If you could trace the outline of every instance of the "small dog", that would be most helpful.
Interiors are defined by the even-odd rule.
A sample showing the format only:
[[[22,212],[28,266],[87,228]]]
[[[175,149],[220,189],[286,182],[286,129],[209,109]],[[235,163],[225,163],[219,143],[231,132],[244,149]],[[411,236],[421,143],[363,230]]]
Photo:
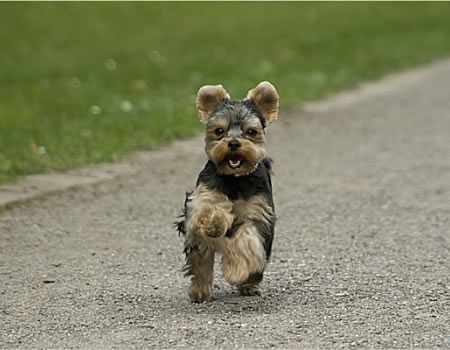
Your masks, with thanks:
[[[192,302],[201,303],[212,294],[214,256],[216,251],[222,255],[221,268],[225,280],[232,285],[237,287],[242,295],[262,295],[261,284],[263,273],[271,252],[274,235],[275,218],[271,179],[271,160],[265,156],[265,128],[278,117],[279,96],[273,85],[268,82],[261,82],[241,101],[233,101],[221,85],[200,87],[196,102],[200,117],[206,128],[205,150],[209,159],[198,177],[195,191],[186,194],[185,204],[181,220],[175,223],[179,233],[185,235],[185,246],[186,262],[183,270],[186,276],[192,276],[188,294]]]

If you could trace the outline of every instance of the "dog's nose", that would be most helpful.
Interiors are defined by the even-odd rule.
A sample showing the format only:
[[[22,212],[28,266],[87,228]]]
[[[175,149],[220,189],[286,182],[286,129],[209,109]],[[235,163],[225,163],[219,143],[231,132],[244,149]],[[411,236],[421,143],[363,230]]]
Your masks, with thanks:
[[[231,140],[228,144],[228,146],[231,150],[235,151],[236,150],[240,147],[241,147],[241,143],[239,141],[235,140]]]

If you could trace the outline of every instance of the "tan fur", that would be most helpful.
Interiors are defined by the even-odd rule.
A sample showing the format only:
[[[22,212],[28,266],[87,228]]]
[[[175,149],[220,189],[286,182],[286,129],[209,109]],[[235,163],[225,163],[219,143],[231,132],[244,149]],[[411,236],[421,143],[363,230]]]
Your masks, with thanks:
[[[229,126],[227,121],[224,119],[220,118],[216,118],[216,119],[211,121],[206,128],[205,141],[207,143],[211,141],[215,141],[220,139],[220,137],[215,134],[215,129],[220,128],[224,130],[227,130]]]
[[[207,85],[200,88],[197,94],[197,98],[196,102],[197,108],[199,112],[200,120],[205,124],[210,117],[215,105],[219,102],[225,99],[230,97],[226,90],[224,89],[222,85]]]
[[[256,228],[251,222],[247,222],[241,225],[231,238],[226,241],[222,240],[218,243],[219,250],[222,255],[222,272],[226,281],[232,285],[238,285],[244,283],[248,278],[251,273],[262,272],[264,268],[266,258],[262,238],[258,233]]]
[[[233,216],[231,213],[232,207],[232,203],[227,196],[216,191],[208,189],[205,185],[200,184],[195,190],[191,196],[191,204],[189,205],[187,214],[188,218],[187,237],[190,241],[197,243],[208,242],[208,237],[217,237],[225,235],[226,231],[231,227],[233,220]]]
[[[246,281],[251,273],[260,272],[264,269],[266,258],[262,238],[258,233],[254,225],[253,220],[262,220],[269,226],[269,220],[273,214],[272,208],[270,208],[264,195],[259,195],[246,200],[238,200],[234,202],[232,212],[235,222],[240,224],[239,229],[234,233],[233,237],[227,240],[223,246],[219,243],[219,251],[223,254],[222,265],[222,271],[226,280],[233,285],[239,285]]]
[[[236,169],[233,169],[228,166],[227,159],[230,151],[228,144],[231,138],[225,137],[218,141],[211,141],[206,143],[206,147],[205,149],[208,156],[216,165],[218,172],[225,175],[244,175],[253,171],[256,165],[264,159],[266,155],[265,148],[263,147],[263,143],[258,143],[243,139],[240,140],[241,144],[238,154],[243,157],[244,161],[240,167]]]
[[[246,200],[238,200],[234,202],[232,213],[235,215],[235,220],[245,220],[249,219],[258,220],[263,220],[267,225],[271,224],[269,220],[273,217],[273,212],[272,208],[268,205],[266,197],[262,195],[258,195]]]
[[[211,248],[207,248],[197,251],[193,251],[190,258],[191,260],[193,276],[191,281],[191,285],[188,293],[191,300],[196,302],[200,302],[204,300],[209,297],[212,293],[213,272],[214,264],[214,252]]]
[[[274,86],[269,82],[265,81],[260,83],[253,89],[248,92],[247,99],[251,101],[257,105],[261,110],[264,118],[267,124],[269,124],[273,121],[277,119],[278,113],[279,100],[279,96]]]

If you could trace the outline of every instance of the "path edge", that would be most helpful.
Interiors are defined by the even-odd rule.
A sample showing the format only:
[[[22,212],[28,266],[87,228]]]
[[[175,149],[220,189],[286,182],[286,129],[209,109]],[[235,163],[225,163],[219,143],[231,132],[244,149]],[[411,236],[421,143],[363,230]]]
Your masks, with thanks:
[[[189,139],[177,140],[153,150],[135,152],[114,163],[89,164],[78,168],[73,168],[66,171],[32,175],[25,176],[14,182],[0,185],[0,212],[35,199],[44,198],[50,195],[76,188],[94,185],[115,180],[124,177],[134,176],[144,168],[144,162],[157,159],[174,151],[185,148],[200,141],[201,135]],[[356,103],[394,92],[422,79],[431,71],[438,70],[450,66],[450,58],[446,58],[425,65],[421,65],[405,71],[390,73],[374,81],[362,82],[350,89],[339,92],[321,100],[306,102],[290,107],[288,111],[311,112],[323,112],[343,108]]]

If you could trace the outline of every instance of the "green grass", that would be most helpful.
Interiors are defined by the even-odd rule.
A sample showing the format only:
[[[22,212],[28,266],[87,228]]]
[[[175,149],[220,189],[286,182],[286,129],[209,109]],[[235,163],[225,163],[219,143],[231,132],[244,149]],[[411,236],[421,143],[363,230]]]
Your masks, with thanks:
[[[271,80],[281,94],[281,107],[307,100],[316,99],[364,80],[373,79],[387,72],[399,70],[450,54],[450,3],[250,3],[0,3],[0,182],[9,181],[21,175],[67,168],[90,162],[112,161],[136,149],[147,149],[171,139],[190,136],[201,129],[194,106],[196,90],[203,84],[222,83],[234,98],[241,98],[261,80]]]

